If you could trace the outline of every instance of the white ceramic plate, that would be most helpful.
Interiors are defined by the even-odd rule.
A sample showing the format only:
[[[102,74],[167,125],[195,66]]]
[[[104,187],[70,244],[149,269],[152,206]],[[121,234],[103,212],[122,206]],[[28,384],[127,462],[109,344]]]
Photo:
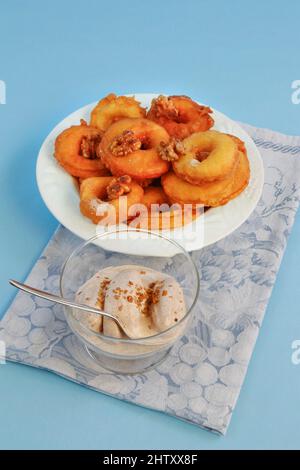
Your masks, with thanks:
[[[249,185],[238,197],[223,206],[210,209],[196,221],[181,228],[161,232],[177,241],[188,251],[196,250],[213,243],[227,236],[241,225],[250,215],[258,203],[262,192],[264,177],[263,163],[259,152],[251,137],[236,123],[220,112],[213,110],[213,117],[215,121],[214,129],[235,135],[245,142],[250,163],[251,176]],[[46,205],[59,222],[79,237],[86,240],[105,229],[97,227],[80,213],[79,206],[79,194],[72,177],[67,174],[57,163],[53,156],[55,139],[60,132],[71,125],[78,124],[81,118],[89,121],[90,110],[97,104],[93,103],[75,111],[64,119],[52,130],[43,143],[38,156],[36,172],[39,190]],[[132,252],[134,247],[134,252],[140,251],[144,255],[165,255],[160,252],[156,239],[148,254],[148,243],[146,252],[142,245],[138,247],[136,242],[122,240],[122,251]],[[156,94],[136,94],[135,98],[144,106],[149,106]]]

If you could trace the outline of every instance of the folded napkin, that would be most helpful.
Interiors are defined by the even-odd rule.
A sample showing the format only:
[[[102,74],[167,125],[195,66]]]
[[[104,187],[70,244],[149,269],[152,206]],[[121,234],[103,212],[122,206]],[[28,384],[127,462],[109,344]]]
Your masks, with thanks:
[[[67,324],[61,307],[23,293],[18,294],[0,324],[0,339],[6,343],[6,359],[49,370],[71,380],[123,400],[167,413],[219,433],[225,434],[243,382],[244,378],[292,225],[299,202],[300,192],[300,137],[292,137],[273,132],[244,125],[245,129],[252,135],[263,156],[265,168],[265,183],[262,197],[255,211],[243,225],[228,237],[213,245],[193,253],[192,257],[199,269],[201,281],[201,291],[195,321],[185,336],[176,343],[167,359],[153,370],[139,375],[126,376],[108,372],[93,362],[79,341],[72,333]],[[59,227],[38,260],[27,280],[31,285],[54,292],[58,291],[59,272],[63,262],[70,252],[80,243],[79,239],[63,227]]]

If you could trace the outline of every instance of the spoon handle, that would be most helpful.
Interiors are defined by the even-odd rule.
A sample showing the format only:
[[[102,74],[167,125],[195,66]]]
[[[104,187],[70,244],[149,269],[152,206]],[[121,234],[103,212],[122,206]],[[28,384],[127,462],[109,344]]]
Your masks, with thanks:
[[[82,304],[70,301],[61,297],[27,285],[19,282],[15,280],[9,280],[9,283],[13,286],[23,291],[44,299],[55,302],[62,305],[71,307],[88,312],[94,313],[94,314],[108,317],[114,320],[119,323],[117,318],[110,314],[106,312],[102,312],[101,310]]]

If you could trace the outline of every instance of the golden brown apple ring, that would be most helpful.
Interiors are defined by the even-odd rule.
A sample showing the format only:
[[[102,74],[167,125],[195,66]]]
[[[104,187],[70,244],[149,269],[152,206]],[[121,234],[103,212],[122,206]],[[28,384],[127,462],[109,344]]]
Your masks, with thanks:
[[[128,223],[129,226],[133,228],[140,228],[150,230],[169,230],[181,227],[190,223],[194,221],[200,215],[201,211],[199,210],[192,210],[192,208],[184,209],[178,205],[174,205],[178,207],[172,208],[171,206],[170,210],[166,210],[161,212],[147,210],[139,215]]]
[[[170,136],[180,139],[183,139],[196,132],[209,130],[215,122],[211,116],[212,111],[209,107],[200,105],[186,96],[168,96],[170,97],[160,96],[153,100],[149,112],[148,110],[147,118],[156,122],[165,128],[168,132]]]
[[[168,142],[169,136],[165,129],[157,124],[146,119],[123,119],[111,125],[104,135],[101,142],[100,147],[101,157],[104,163],[110,170],[113,175],[120,176],[126,174],[139,181],[152,178],[156,178],[167,172],[169,168],[169,163],[161,159],[157,151],[158,145],[162,142]],[[141,142],[141,148],[125,155],[116,155],[112,152],[111,145],[117,138],[127,131],[131,132],[134,138]]]
[[[73,176],[81,178],[86,178],[96,176],[101,176],[109,173],[102,162],[99,158],[90,159],[85,157],[81,154],[81,146],[83,139],[94,139],[99,143],[101,139],[101,134],[98,129],[87,125],[83,120],[81,125],[76,125],[64,130],[56,139],[55,144],[55,150],[54,155],[59,163],[67,172]]]
[[[126,118],[140,118],[145,117],[146,112],[144,108],[141,107],[139,102],[132,97],[120,96],[118,97],[114,94],[110,94],[99,101],[95,108],[91,111],[91,125],[98,128],[102,131],[106,131],[111,124],[121,119]]]
[[[241,140],[241,139],[234,135],[228,134],[234,141],[237,144],[238,150],[244,153],[246,153],[246,147],[244,141]]]
[[[162,177],[162,186],[164,191],[172,202],[176,202],[182,205],[187,204],[202,204],[206,206],[214,207],[225,204],[243,191],[248,184],[250,175],[249,162],[246,153],[239,152],[238,165],[232,174],[224,180],[200,184],[202,185],[194,185],[183,180],[174,173],[170,172]]]
[[[83,215],[89,218],[96,224],[101,223],[111,225],[127,221],[128,215],[128,211],[130,207],[141,202],[144,192],[142,187],[133,181],[128,184],[130,192],[125,195],[108,201],[107,198],[107,186],[115,179],[112,177],[96,177],[83,180],[80,186],[80,209]]]
[[[148,186],[150,187],[145,188],[143,197],[142,202],[147,208],[151,210],[151,206],[156,205],[160,206],[160,205],[164,204],[168,204],[168,199],[162,188],[160,187]]]
[[[224,134],[217,131],[208,131],[196,133],[184,139],[183,144],[186,152],[178,158],[178,160],[173,162],[173,168],[175,173],[181,178],[193,184],[202,184],[200,183],[222,180],[228,176],[234,169],[238,160],[238,144],[230,135]]]

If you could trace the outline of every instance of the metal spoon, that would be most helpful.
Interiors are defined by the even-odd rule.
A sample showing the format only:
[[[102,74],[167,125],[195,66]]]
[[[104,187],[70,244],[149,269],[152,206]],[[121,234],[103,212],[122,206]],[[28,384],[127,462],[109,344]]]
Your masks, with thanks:
[[[62,305],[71,307],[87,312],[93,313],[97,315],[104,316],[113,320],[116,322],[124,334],[128,337],[130,337],[126,330],[126,326],[123,325],[121,320],[112,315],[97,308],[92,307],[79,303],[73,302],[56,295],[50,293],[27,285],[19,282],[15,280],[9,280],[9,283],[13,286],[25,292],[32,294],[36,296]]]

